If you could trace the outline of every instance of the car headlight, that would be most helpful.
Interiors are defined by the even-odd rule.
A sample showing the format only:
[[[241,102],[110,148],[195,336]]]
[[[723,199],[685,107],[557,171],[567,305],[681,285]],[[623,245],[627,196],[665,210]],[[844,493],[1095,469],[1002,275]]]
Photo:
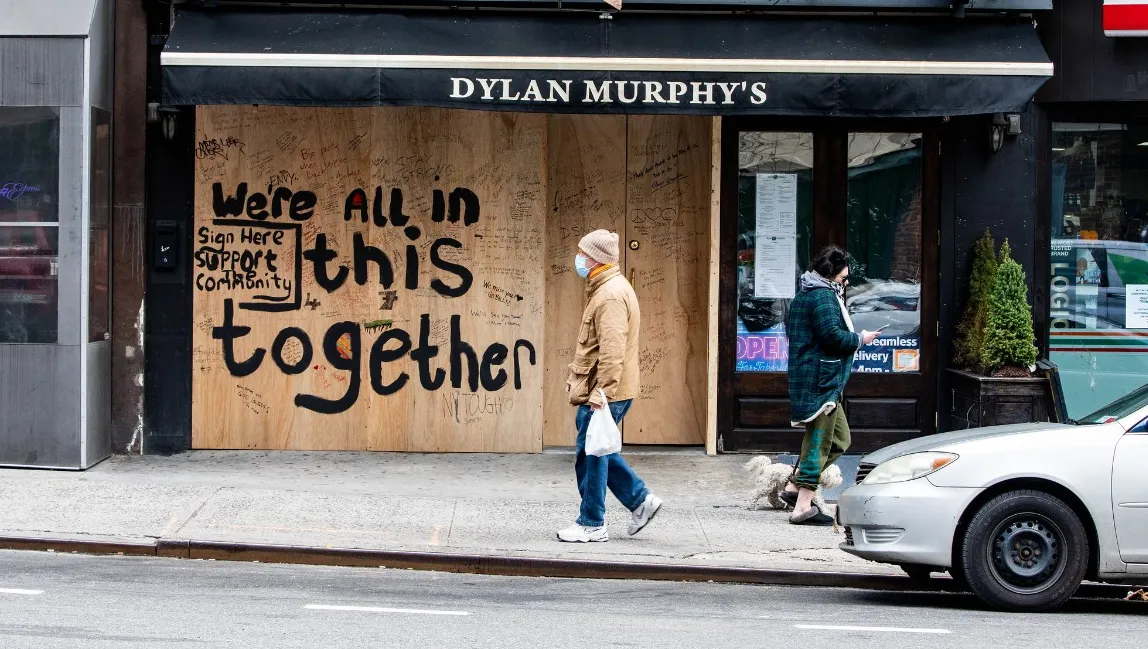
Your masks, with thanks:
[[[958,458],[956,454],[936,452],[925,452],[904,455],[885,462],[873,469],[861,484],[884,484],[910,481],[930,474],[950,464]]]

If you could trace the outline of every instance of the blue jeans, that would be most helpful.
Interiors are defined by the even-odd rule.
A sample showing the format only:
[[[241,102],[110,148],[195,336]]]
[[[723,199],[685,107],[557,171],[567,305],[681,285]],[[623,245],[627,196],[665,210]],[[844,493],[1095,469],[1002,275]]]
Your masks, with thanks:
[[[643,504],[649,492],[644,483],[627,464],[619,453],[601,457],[589,456],[585,453],[586,435],[593,412],[589,405],[578,406],[575,420],[577,431],[575,470],[579,492],[582,499],[579,516],[576,522],[587,527],[599,527],[604,525],[606,492],[607,487],[628,510],[633,511]],[[609,408],[615,421],[620,423],[632,405],[631,400],[609,403]]]

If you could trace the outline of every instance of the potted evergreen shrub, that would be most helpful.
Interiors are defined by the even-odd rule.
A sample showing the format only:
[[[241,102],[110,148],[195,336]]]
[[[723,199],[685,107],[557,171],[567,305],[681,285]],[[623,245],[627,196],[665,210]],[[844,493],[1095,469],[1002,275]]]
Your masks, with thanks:
[[[951,416],[953,429],[1027,422],[1048,421],[1053,411],[1052,399],[1048,379],[1034,375],[1038,352],[1035,342],[1033,317],[1023,268],[1011,256],[1011,250],[1006,239],[997,255],[992,235],[988,231],[975,245],[968,300],[957,334],[954,353],[954,369],[949,369],[952,392]]]

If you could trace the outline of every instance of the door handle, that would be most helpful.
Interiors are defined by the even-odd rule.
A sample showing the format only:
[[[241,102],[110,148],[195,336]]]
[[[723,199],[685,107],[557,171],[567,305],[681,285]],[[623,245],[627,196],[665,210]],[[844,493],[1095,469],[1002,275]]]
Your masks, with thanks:
[[[636,272],[636,268],[631,267],[630,271],[629,282],[631,285],[632,288],[634,285],[635,276]]]

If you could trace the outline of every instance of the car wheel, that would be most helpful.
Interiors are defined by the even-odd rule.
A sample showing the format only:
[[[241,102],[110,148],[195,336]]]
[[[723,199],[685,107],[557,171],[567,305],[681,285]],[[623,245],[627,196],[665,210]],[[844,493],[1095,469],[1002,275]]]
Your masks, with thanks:
[[[1077,591],[1086,573],[1089,554],[1088,536],[1078,516],[1062,501],[1047,493],[1024,490],[1003,494],[986,503],[973,517],[965,534],[960,562],[971,590],[989,605],[1009,610],[1040,611],[1059,607]]]

